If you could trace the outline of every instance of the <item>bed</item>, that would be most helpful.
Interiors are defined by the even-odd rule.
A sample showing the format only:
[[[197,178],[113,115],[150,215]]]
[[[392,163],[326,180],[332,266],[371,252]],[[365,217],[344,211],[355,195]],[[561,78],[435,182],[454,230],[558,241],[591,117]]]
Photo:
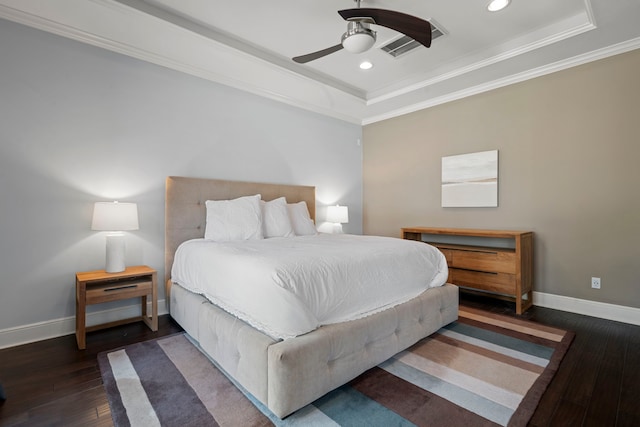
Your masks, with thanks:
[[[311,219],[315,219],[315,188],[310,186],[283,185],[181,177],[168,177],[166,183],[165,240],[165,282],[170,314],[211,359],[239,386],[268,408],[278,417],[283,418],[387,359],[456,319],[458,314],[458,289],[454,285],[446,284],[428,289],[406,301],[353,320],[326,324],[304,333],[283,339],[263,331],[214,304],[200,292],[195,292],[174,282],[171,274],[177,249],[184,243],[204,238],[206,222],[206,200],[228,200],[260,194],[263,200],[273,200],[284,196],[289,204],[305,202]]]

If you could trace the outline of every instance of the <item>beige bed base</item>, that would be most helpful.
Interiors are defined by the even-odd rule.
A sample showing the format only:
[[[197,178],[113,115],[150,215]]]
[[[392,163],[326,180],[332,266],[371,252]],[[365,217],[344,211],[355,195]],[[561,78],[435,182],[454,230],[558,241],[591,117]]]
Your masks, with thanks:
[[[165,271],[167,278],[167,297],[171,315],[200,346],[204,352],[238,384],[266,406],[278,417],[283,418],[387,359],[456,319],[458,315],[458,288],[450,284],[426,291],[414,299],[395,307],[359,320],[324,326],[310,333],[288,340],[276,341],[214,305],[201,296],[194,294],[171,282],[169,277],[175,251],[181,241],[204,236],[205,211],[204,204],[205,200],[219,200],[260,193],[265,201],[285,195],[289,203],[306,200],[311,216],[315,216],[315,187],[279,185],[178,177],[168,177],[166,185]]]

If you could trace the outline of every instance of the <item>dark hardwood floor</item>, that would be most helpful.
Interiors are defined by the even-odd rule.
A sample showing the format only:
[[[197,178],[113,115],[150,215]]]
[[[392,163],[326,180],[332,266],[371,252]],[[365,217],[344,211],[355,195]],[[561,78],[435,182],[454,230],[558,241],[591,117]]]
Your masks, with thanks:
[[[77,351],[75,336],[71,335],[16,347],[0,350],[0,381],[7,395],[7,401],[0,406],[0,426],[112,426],[112,421],[96,358],[99,352],[138,342],[180,332],[181,328],[167,316],[161,316],[158,332],[152,332],[142,323],[132,324],[87,334],[87,350]],[[640,426],[640,327],[545,308],[533,307],[521,317],[540,323],[574,331],[576,337],[531,421],[530,426]],[[461,298],[462,304],[514,316],[514,304],[498,300],[463,294]]]
[[[140,322],[89,333],[86,339],[86,350],[77,350],[75,335],[70,335],[6,349],[0,350],[0,381],[3,385],[7,399],[0,408],[0,426],[113,426],[112,420],[97,361],[97,353],[130,344],[180,332],[182,328],[167,315],[159,317],[159,327],[157,332],[152,332],[144,323]]]
[[[534,306],[520,317],[539,323],[575,332],[575,338],[530,422],[528,426],[599,426],[640,426],[640,326],[633,325]],[[474,295],[461,294],[461,304],[472,306],[515,317],[515,304],[507,302]]]

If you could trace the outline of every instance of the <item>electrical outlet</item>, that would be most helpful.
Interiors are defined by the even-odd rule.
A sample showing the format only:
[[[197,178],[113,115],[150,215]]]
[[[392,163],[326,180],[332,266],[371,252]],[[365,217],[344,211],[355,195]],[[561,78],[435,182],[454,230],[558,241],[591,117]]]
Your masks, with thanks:
[[[601,287],[601,279],[598,277],[592,277],[591,280],[591,287],[594,289],[600,289]]]

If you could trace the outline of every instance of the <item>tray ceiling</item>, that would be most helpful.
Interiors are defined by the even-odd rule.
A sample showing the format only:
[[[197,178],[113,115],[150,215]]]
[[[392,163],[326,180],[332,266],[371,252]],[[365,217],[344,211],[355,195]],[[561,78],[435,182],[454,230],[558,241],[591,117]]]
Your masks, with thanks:
[[[246,0],[239,2],[211,0],[63,0],[52,2],[29,0],[0,0],[0,17],[18,22],[310,110],[358,124],[367,124],[634,49],[640,47],[640,2],[636,0],[513,0],[505,10],[491,13],[486,10],[488,0],[475,0],[462,3],[448,0],[428,0],[419,2],[407,0],[364,0],[360,6],[398,11],[428,20],[442,32],[429,49],[421,46],[396,58],[383,51],[381,47],[400,38],[402,34],[384,27],[373,25],[378,38],[373,48],[361,54],[353,54],[343,50],[305,64],[296,64],[291,58],[338,44],[347,24],[336,11],[357,7],[351,0]],[[358,65],[366,59],[374,65],[370,70],[361,70]]]

